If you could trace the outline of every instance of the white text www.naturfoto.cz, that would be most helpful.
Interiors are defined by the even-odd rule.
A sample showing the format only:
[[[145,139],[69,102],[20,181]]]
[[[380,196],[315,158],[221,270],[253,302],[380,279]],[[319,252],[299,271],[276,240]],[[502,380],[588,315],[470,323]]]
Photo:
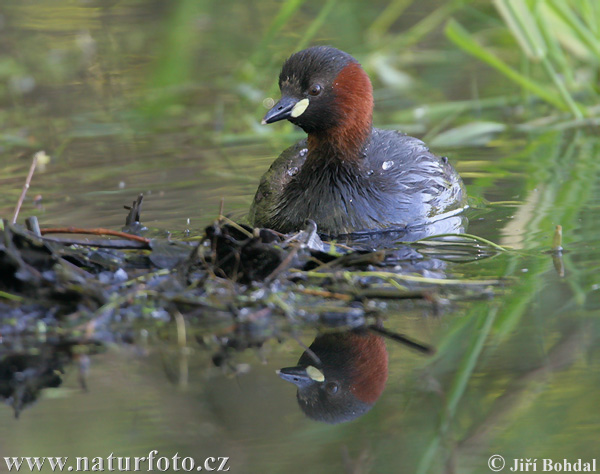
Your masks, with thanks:
[[[175,471],[181,470],[186,472],[195,471],[215,471],[222,472],[229,471],[228,457],[207,457],[202,464],[197,465],[192,457],[181,457],[177,453],[170,458],[164,456],[158,457],[158,450],[153,450],[145,457],[116,456],[112,453],[107,457],[75,457],[75,466],[67,465],[69,457],[4,457],[4,461],[9,472],[18,472],[27,469],[31,472],[41,471],[44,466],[49,466],[52,471],[61,472],[93,472],[152,471],[156,470],[162,472],[166,471],[171,468]]]

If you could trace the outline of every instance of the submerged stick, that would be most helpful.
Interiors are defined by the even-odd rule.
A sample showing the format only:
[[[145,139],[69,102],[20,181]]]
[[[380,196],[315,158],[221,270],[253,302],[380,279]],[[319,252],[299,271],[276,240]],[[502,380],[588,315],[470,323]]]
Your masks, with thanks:
[[[556,225],[554,234],[553,239],[552,251],[551,252],[554,266],[557,272],[560,277],[564,277],[565,273],[565,268],[563,260],[562,234],[562,225]]]
[[[27,176],[20,196],[16,205],[13,217],[12,224],[16,223],[20,210],[27,192],[30,186],[31,181],[37,164],[39,155],[44,153],[43,150],[42,152],[38,152],[34,154],[32,162]]]
[[[563,249],[562,244],[562,226],[560,225],[556,225],[554,234],[553,239],[552,250],[555,252],[562,252]]]
[[[264,282],[267,284],[274,280],[279,274],[289,268],[292,264],[294,259],[300,250],[300,246],[296,245],[273,271],[265,278]]]

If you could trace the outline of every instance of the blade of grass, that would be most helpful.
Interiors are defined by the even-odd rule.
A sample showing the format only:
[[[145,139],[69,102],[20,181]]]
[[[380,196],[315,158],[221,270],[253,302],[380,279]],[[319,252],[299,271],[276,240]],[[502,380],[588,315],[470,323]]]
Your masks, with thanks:
[[[386,34],[391,26],[413,2],[415,0],[392,0],[379,16],[378,16],[367,30],[367,35],[380,36]]]
[[[565,86],[562,79],[557,73],[547,53],[548,49],[535,17],[528,7],[526,2],[519,0],[494,0],[494,3],[515,38],[520,45],[525,54],[532,60],[541,62],[545,71],[553,82],[573,115],[577,118],[583,118],[583,114]]]
[[[559,42],[553,33],[552,26],[543,15],[539,15],[540,20],[538,24],[541,33],[548,48],[548,54],[560,68],[561,73],[565,78],[566,82],[572,87],[575,83],[572,68],[569,64],[562,48]]]
[[[536,22],[528,8],[527,3],[520,0],[494,0],[494,4],[523,51],[530,59],[539,60],[546,56],[547,50],[545,43]]]
[[[548,57],[548,49],[535,17],[530,9],[528,8],[527,3],[520,0],[494,0],[494,4],[523,51],[530,59],[536,62],[541,62],[546,73],[555,85],[568,108],[575,118],[583,118],[581,110],[575,102]]]
[[[333,9],[337,2],[337,0],[327,0],[319,12],[317,16],[309,25],[306,29],[303,36],[299,40],[294,49],[295,52],[306,48],[318,31],[322,26],[326,19]],[[279,88],[278,83],[278,79],[275,79],[271,86],[269,88],[267,92],[269,96],[275,95]]]
[[[179,100],[178,93],[179,88],[190,81],[192,76],[192,58],[196,53],[198,43],[202,34],[197,27],[195,20],[202,11],[203,5],[193,0],[181,0],[173,3],[173,8],[163,33],[152,72],[149,76],[150,80],[150,85],[157,94],[148,99],[143,108],[149,116],[159,115],[167,108]]]
[[[582,16],[586,22],[587,25],[591,31],[598,35],[599,31],[599,23],[600,9],[597,7],[599,6],[597,0],[585,0],[580,3],[582,11]]]
[[[479,146],[485,145],[496,135],[506,130],[506,124],[496,122],[480,121],[474,121],[444,131],[432,137],[428,137],[427,142],[433,147],[456,147]]]
[[[410,45],[414,44],[421,40],[424,36],[437,29],[453,12],[463,5],[466,0],[455,0],[455,1],[444,4],[435,10],[404,32],[399,35],[390,43],[386,47],[391,50],[399,48],[405,48]]]
[[[268,46],[273,42],[276,36],[285,26],[300,7],[304,4],[304,0],[285,0],[281,6],[277,14],[273,19],[259,44],[257,46],[255,51],[248,61],[253,64],[257,64],[260,63],[264,55],[270,54]]]
[[[500,96],[495,97],[436,103],[422,105],[416,108],[398,111],[393,116],[394,120],[410,122],[417,120],[423,121],[442,120],[449,115],[457,114],[479,110],[500,108],[518,104],[521,99],[516,96]]]
[[[562,100],[556,97],[556,94],[537,82],[529,78],[522,75],[492,53],[477,43],[467,30],[464,29],[457,21],[452,19],[447,24],[445,31],[447,37],[466,52],[481,60],[500,72],[517,84],[533,93],[543,100],[564,111],[570,111],[569,106]]]
[[[568,106],[571,112],[576,119],[581,119],[585,116],[581,109],[586,110],[581,104],[577,104],[573,99],[560,76],[556,72],[552,64],[547,57],[544,57],[541,62],[548,75],[554,83],[561,96]]]
[[[591,54],[593,54],[600,61],[600,42],[596,36],[586,26],[575,13],[571,7],[571,10],[563,0],[547,0],[546,4],[552,9],[557,16],[559,18],[570,28],[575,36],[585,45],[589,48]]]
[[[337,2],[337,0],[326,0],[328,1],[324,4],[316,18],[314,19],[305,31],[305,33],[297,44],[295,50],[297,51],[306,48],[315,35],[321,27]]]
[[[498,305],[493,305],[489,310],[487,305],[483,305],[484,310],[487,312],[477,332],[477,336],[471,342],[471,344],[465,356],[458,369],[456,376],[453,381],[447,397],[446,410],[443,423],[448,423],[454,417],[458,404],[464,393],[483,348],[485,342],[489,334],[492,327],[498,311]]]
[[[528,8],[526,2],[511,0],[494,0],[494,3],[515,38],[520,45],[525,54],[532,60],[541,62],[546,72],[555,85],[573,115],[577,118],[582,118],[583,115],[565,86],[562,80],[558,75],[547,54],[548,49],[542,33],[535,18],[532,13]]]

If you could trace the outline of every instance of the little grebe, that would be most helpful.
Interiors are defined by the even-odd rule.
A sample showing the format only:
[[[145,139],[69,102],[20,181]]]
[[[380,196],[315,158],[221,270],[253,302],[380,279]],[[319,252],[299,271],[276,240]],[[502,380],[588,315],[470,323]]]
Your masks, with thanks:
[[[433,155],[422,141],[396,131],[383,130],[372,127],[373,98],[370,79],[356,60],[348,54],[332,47],[316,46],[293,54],[284,64],[279,77],[281,100],[264,116],[263,125],[286,119],[303,129],[309,136],[283,152],[261,179],[249,216],[253,225],[270,228],[284,233],[300,230],[307,218],[315,221],[321,233],[332,235],[404,229],[424,225],[460,212],[466,205],[466,193],[462,180],[446,158]]]

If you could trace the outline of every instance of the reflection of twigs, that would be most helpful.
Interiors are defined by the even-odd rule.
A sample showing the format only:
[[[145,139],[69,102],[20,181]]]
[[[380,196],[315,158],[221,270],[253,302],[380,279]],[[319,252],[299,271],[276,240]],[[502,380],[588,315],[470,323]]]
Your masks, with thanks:
[[[316,353],[300,340],[300,338],[294,334],[291,334],[291,336],[304,350],[309,357],[320,367],[322,367],[322,362],[321,360]]]
[[[297,291],[304,294],[314,296],[321,296],[319,297],[338,299],[344,301],[350,301],[354,299],[354,296],[350,294],[346,294],[328,291],[326,290],[321,290],[310,288],[301,288],[296,290]]]
[[[463,286],[474,285],[481,286],[500,285],[503,280],[466,280],[442,278],[433,278],[382,271],[351,271],[329,272],[306,271],[297,269],[291,269],[290,272],[304,275],[309,278],[332,278],[336,279],[358,277],[373,277],[383,279],[391,283],[397,280],[408,282],[437,285],[456,285]]]
[[[106,239],[100,240],[81,240],[64,238],[42,237],[43,240],[47,242],[54,242],[65,246],[74,245],[78,245],[88,247],[106,248],[124,250],[149,250],[150,248],[149,244],[127,240]]]
[[[13,224],[16,223],[18,215],[26,194],[30,186],[30,183],[34,172],[37,165],[38,158],[38,154],[36,153],[33,158],[31,165],[20,196],[15,209],[12,222]]]
[[[481,447],[489,442],[491,436],[504,428],[516,419],[522,417],[524,412],[536,403],[536,399],[545,393],[541,388],[549,379],[553,372],[571,367],[578,358],[591,344],[591,338],[586,337],[590,327],[587,323],[579,330],[563,336],[548,352],[545,356],[542,364],[535,366],[530,370],[513,379],[505,390],[495,400],[488,411],[487,416],[480,421],[477,425],[473,426],[464,438],[457,443],[460,453],[473,452],[476,448],[481,452]]]
[[[174,319],[176,323],[177,333],[178,344],[180,348],[186,347],[187,343],[186,328],[185,321],[182,315],[178,310],[174,314]]]
[[[265,283],[269,283],[275,279],[280,273],[284,271],[291,266],[295,257],[300,249],[300,245],[296,245],[281,262],[265,279]]]
[[[425,237],[414,242],[415,243],[427,242],[431,241],[436,242],[435,238],[436,239],[447,237],[454,237],[458,239],[468,239],[476,241],[491,247],[501,252],[505,252],[509,250],[489,240],[479,236],[471,234],[464,233],[460,234],[454,234],[450,233],[448,234],[439,234],[431,236]]]
[[[426,354],[435,354],[435,348],[431,346],[415,341],[402,334],[397,333],[384,328],[373,324],[368,326],[369,330],[402,344],[412,348]]]
[[[385,258],[385,251],[380,250],[378,251],[370,252],[365,254],[356,252],[342,255],[326,263],[323,263],[312,270],[315,271],[321,271],[329,269],[333,267],[345,267],[345,268],[357,266],[376,265],[382,263]]]
[[[112,229],[96,228],[89,229],[72,227],[65,227],[63,228],[47,228],[41,229],[41,234],[44,235],[53,233],[68,234],[80,234],[103,235],[108,235],[127,239],[145,244],[149,249],[150,239],[143,237],[123,232],[111,230]],[[80,242],[84,245],[85,245],[85,242]]]

